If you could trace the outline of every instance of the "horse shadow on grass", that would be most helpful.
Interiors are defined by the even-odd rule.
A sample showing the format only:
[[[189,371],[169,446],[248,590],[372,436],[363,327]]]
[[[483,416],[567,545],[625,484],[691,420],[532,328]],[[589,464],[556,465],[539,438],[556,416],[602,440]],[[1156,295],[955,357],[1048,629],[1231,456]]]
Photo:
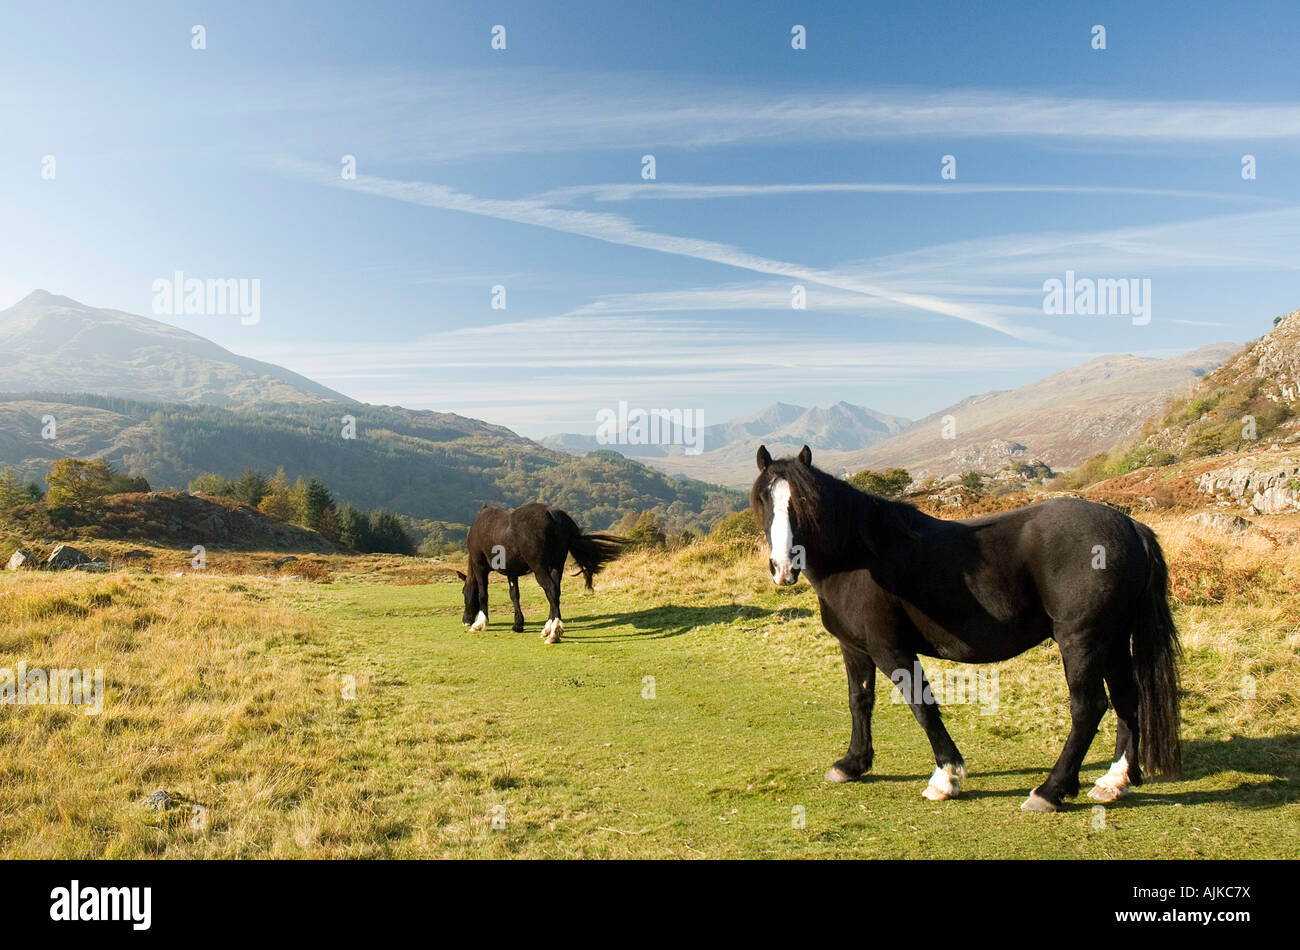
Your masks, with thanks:
[[[745,605],[689,606],[665,605],[633,612],[598,616],[587,615],[566,617],[566,623],[573,624],[573,637],[589,643],[614,642],[631,639],[659,639],[679,636],[699,627],[731,623],[741,619],[747,622],[779,615],[782,620],[812,616],[812,610],[800,607],[784,607],[774,610]],[[634,628],[629,632],[589,635],[593,632],[628,626]]]
[[[1180,778],[1171,782],[1149,780],[1115,806],[1123,808],[1180,805],[1229,804],[1248,810],[1279,808],[1300,799],[1300,734],[1283,734],[1278,736],[1254,737],[1234,736],[1226,740],[1196,739],[1183,743],[1183,768]],[[1051,763],[1045,762],[1042,767],[985,772],[972,769],[972,783],[978,783],[980,776],[1030,776],[1032,783],[1022,788],[1007,790],[963,788],[961,798],[1024,798],[1048,773]],[[1225,773],[1247,774],[1251,777],[1229,788],[1179,791],[1182,784]],[[868,772],[865,782],[926,782],[928,774],[902,775],[879,775]],[[1072,802],[1068,799],[1064,807],[1091,807],[1094,803],[1086,797],[1090,783],[1081,777],[1081,794]],[[1104,760],[1084,764],[1082,775],[1105,771],[1111,763]]]

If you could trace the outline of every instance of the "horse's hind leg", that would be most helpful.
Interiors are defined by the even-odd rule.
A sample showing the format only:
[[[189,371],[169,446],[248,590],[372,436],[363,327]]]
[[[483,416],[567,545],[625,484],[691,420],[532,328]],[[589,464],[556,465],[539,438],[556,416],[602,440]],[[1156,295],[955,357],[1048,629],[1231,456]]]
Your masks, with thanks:
[[[536,578],[546,595],[550,606],[549,618],[543,629],[541,638],[548,644],[558,643],[563,632],[563,624],[560,613],[560,587],[559,583],[551,572],[543,568],[534,572]]]
[[[1079,789],[1078,775],[1083,759],[1095,736],[1099,724],[1108,706],[1103,685],[1103,647],[1097,638],[1085,635],[1071,638],[1059,637],[1069,691],[1072,725],[1062,752],[1046,781],[1036,788],[1021,806],[1027,811],[1047,812],[1057,810],[1065,797],[1077,794]],[[1087,641],[1079,645],[1075,640]]]
[[[524,616],[521,609],[520,602],[520,594],[517,575],[508,575],[509,590],[514,612],[514,619],[512,630],[517,633],[524,631]]]
[[[1128,794],[1129,785],[1141,785],[1142,779],[1139,762],[1138,693],[1129,645],[1126,641],[1115,644],[1106,660],[1104,674],[1117,720],[1116,748],[1113,764],[1089,792],[1089,798],[1109,804]]]

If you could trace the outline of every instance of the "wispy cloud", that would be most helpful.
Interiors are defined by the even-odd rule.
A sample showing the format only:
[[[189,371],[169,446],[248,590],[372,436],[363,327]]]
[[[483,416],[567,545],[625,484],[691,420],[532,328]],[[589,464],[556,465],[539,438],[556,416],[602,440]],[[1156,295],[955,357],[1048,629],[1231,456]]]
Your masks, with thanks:
[[[1013,285],[1032,286],[1068,267],[1081,273],[1118,274],[1177,272],[1182,275],[1206,271],[1291,271],[1300,269],[1300,258],[1292,250],[1300,241],[1300,208],[1290,206],[1274,210],[1218,215],[1108,229],[1026,232],[945,243],[872,258],[843,268],[870,280],[921,281],[941,288],[951,280],[968,281],[972,275]]]
[[[642,200],[699,200],[796,195],[847,194],[894,194],[928,196],[1011,194],[1121,195],[1194,199],[1266,204],[1277,201],[1241,192],[1229,193],[1157,188],[1101,185],[1007,184],[974,184],[954,182],[939,184],[885,183],[873,182],[745,184],[707,184],[664,182],[618,183],[571,186],[549,190],[536,196],[538,201],[567,204],[583,198],[607,202]]]
[[[697,259],[763,274],[778,276],[888,300],[893,304],[960,319],[1018,339],[1048,341],[1053,337],[1039,329],[1014,325],[997,306],[947,300],[928,294],[895,289],[854,276],[757,255],[730,244],[647,230],[621,215],[556,207],[536,199],[494,199],[477,197],[440,184],[358,175],[354,180],[340,181],[337,171],[283,157],[274,164],[279,168],[333,187],[341,187],[404,202],[551,229],[611,243]]]
[[[278,122],[281,114],[300,120],[305,111],[315,124],[300,129],[302,141],[315,141],[320,127],[330,128],[330,142],[363,130],[374,154],[403,160],[456,161],[487,155],[532,154],[673,146],[685,148],[771,144],[874,141],[921,137],[980,139],[1017,138],[1056,142],[1103,143],[1128,149],[1135,144],[1300,141],[1300,105],[1293,101],[1230,102],[1209,100],[1135,99],[1028,94],[1006,91],[942,91],[912,88],[879,88],[849,91],[766,82],[761,88],[711,79],[707,86],[685,78],[649,74],[581,73],[534,69],[524,79],[506,74],[342,74],[295,78],[268,94],[264,87],[242,91],[260,123]]]

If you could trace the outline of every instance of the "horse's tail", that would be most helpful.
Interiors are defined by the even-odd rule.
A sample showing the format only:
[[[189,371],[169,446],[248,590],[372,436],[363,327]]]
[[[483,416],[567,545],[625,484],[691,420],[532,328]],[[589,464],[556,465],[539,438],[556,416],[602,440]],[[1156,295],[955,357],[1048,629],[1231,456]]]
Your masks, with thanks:
[[[1172,778],[1179,774],[1181,763],[1178,662],[1181,656],[1181,647],[1168,603],[1168,571],[1157,537],[1147,525],[1134,522],[1146,554],[1148,580],[1139,610],[1138,621],[1132,632],[1133,659],[1139,698],[1138,714],[1143,768],[1149,772]]]
[[[570,554],[578,565],[578,570],[573,574],[583,574],[585,581],[585,585],[588,590],[593,589],[593,578],[607,563],[617,557],[622,551],[627,539],[612,534],[600,533],[584,534],[581,529],[568,514],[557,509],[553,509],[553,514],[568,528],[569,536],[568,548]]]

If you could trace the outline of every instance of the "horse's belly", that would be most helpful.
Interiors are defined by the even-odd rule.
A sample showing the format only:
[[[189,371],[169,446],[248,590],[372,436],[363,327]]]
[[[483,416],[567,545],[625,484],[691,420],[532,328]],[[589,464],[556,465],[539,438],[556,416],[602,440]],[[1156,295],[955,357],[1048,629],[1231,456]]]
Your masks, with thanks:
[[[1050,625],[1045,615],[1037,616],[1027,614],[1004,621],[995,621],[988,617],[966,618],[965,622],[941,625],[922,617],[912,618],[916,640],[911,646],[919,654],[965,663],[982,663],[999,662],[1016,656],[1052,636]]]

